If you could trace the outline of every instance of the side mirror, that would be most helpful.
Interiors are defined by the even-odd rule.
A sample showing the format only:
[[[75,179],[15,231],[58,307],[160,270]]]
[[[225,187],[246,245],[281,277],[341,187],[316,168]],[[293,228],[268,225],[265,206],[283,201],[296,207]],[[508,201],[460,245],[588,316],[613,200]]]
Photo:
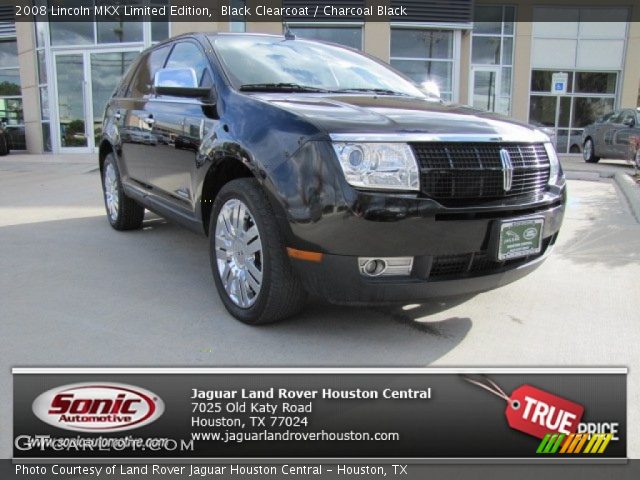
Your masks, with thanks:
[[[213,88],[205,87],[199,87],[195,71],[191,68],[178,68],[174,69],[162,69],[157,71],[154,78],[154,90],[156,94],[190,98],[197,98],[206,99],[208,103],[215,103],[214,96],[212,93]]]
[[[630,127],[634,127],[636,123],[634,118],[632,117],[628,117],[623,120],[623,124]]]

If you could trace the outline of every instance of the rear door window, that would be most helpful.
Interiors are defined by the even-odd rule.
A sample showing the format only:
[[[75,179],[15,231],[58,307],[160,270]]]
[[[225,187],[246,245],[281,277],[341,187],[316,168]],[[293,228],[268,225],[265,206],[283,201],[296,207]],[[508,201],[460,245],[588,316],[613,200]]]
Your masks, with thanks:
[[[153,80],[156,72],[163,67],[170,49],[169,45],[152,50],[145,55],[140,61],[137,69],[128,91],[128,97],[141,98],[150,95],[153,84]]]

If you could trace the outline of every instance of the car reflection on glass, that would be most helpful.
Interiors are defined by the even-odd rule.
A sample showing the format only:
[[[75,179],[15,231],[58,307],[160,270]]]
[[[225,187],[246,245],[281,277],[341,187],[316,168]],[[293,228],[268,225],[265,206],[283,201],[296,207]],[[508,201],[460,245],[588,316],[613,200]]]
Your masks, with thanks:
[[[582,134],[583,156],[584,160],[589,163],[596,163],[602,158],[632,160],[640,166],[640,109],[628,108],[614,111],[601,117],[592,124],[587,126]]]

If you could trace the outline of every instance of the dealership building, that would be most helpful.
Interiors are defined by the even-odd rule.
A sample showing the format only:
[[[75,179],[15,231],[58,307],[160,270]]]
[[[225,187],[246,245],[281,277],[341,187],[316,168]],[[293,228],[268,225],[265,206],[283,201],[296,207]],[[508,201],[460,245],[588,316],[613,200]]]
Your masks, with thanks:
[[[487,0],[384,0],[389,6],[409,5],[421,15],[408,19],[390,18],[375,22],[362,21],[310,23],[297,18],[282,18],[297,37],[331,41],[362,50],[389,63],[419,83],[435,84],[445,100],[461,103],[555,129],[559,152],[579,153],[581,129],[600,116],[616,108],[638,106],[640,98],[640,3],[636,0],[614,0],[606,7],[599,1],[568,2],[566,7],[556,0],[513,0],[503,3]],[[124,22],[112,17],[91,22],[47,22],[45,16],[36,22],[14,22],[13,7],[0,7],[0,117],[5,118],[11,133],[13,149],[37,153],[87,153],[95,151],[100,135],[104,105],[123,74],[140,50],[166,38],[191,31],[282,33],[282,22],[245,22],[242,17],[223,22],[149,22],[147,18]],[[381,4],[381,0],[336,0],[328,3],[358,6]],[[161,5],[171,0],[127,0],[119,3]],[[226,0],[236,6],[260,4],[259,0]],[[281,0],[282,5],[301,5],[318,2],[299,0]],[[36,5],[46,4],[46,0],[35,0]]]

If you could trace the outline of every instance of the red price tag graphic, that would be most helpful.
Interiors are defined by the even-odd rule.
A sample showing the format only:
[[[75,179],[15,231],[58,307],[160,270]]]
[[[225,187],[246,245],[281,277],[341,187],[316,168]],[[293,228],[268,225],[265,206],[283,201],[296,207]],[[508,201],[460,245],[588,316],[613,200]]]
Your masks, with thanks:
[[[543,438],[546,434],[555,432],[567,434],[576,432],[584,412],[584,407],[576,403],[529,385],[522,385],[513,391],[507,403],[505,414],[510,427],[539,438]]]

